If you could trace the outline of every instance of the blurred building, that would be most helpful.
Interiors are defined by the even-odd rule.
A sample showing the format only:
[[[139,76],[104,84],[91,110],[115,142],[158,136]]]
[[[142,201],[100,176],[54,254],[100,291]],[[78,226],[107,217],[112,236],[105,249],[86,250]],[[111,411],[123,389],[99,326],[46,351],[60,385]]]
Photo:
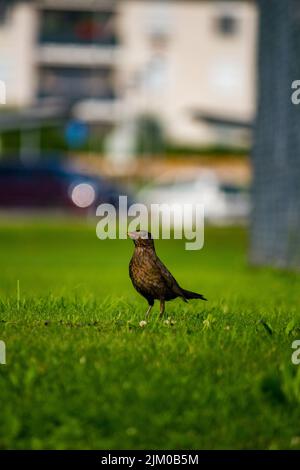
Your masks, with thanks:
[[[36,71],[35,66],[35,51],[37,20],[35,10],[30,2],[17,2],[13,0],[0,0],[0,79],[5,83],[6,89],[6,101],[8,106],[13,107],[21,107],[30,105],[35,98]]]
[[[7,107],[28,107],[38,102],[42,107],[53,101],[61,101],[71,107],[74,116],[89,123],[112,124],[141,115],[150,114],[157,117],[162,123],[169,138],[177,144],[192,145],[233,142],[242,144],[248,140],[247,128],[253,117],[255,98],[255,46],[257,15],[253,1],[131,0],[55,0],[9,1],[1,0],[0,17],[0,79],[7,85]]]

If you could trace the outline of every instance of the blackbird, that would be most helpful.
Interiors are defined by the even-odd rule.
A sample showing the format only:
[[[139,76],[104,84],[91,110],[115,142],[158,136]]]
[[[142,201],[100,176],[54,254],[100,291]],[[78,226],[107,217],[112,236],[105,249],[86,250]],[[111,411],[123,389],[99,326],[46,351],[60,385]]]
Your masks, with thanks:
[[[167,301],[180,297],[186,302],[190,299],[198,299],[207,300],[203,295],[186,290],[180,287],[175,279],[158,257],[155,250],[154,243],[151,234],[145,231],[128,232],[129,237],[134,241],[135,249],[129,265],[129,274],[134,287],[148,302],[149,306],[146,313],[147,318],[154,304],[154,300],[160,300],[160,317],[163,316],[165,308],[165,301]]]

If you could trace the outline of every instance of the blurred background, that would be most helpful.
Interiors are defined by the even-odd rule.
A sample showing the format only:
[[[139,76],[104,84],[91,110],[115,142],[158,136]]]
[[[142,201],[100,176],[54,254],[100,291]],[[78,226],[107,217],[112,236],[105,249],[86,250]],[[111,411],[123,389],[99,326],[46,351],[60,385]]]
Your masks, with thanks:
[[[5,208],[70,210],[77,213],[91,213],[102,200],[113,201],[118,193],[130,194],[133,200],[147,202],[205,202],[207,221],[217,223],[246,222],[250,207],[248,189],[251,177],[248,155],[251,138],[251,126],[255,109],[255,48],[257,24],[256,5],[250,1],[222,1],[74,0],[0,1],[0,78],[6,87],[5,105],[1,105],[0,130],[0,207]]]
[[[291,208],[286,210],[285,188],[297,185],[297,181],[286,179],[278,202],[272,205],[272,197],[280,188],[284,173],[271,159],[279,151],[283,168],[289,131],[282,126],[289,121],[282,111],[290,106],[290,79],[296,79],[287,63],[297,34],[298,8],[296,0],[289,0],[289,8],[285,9],[280,1],[252,0],[227,1],[117,0],[0,0],[0,78],[1,82],[0,129],[0,206],[2,211],[38,210],[50,217],[51,211],[87,215],[95,214],[95,208],[101,201],[116,203],[119,194],[129,194],[132,201],[150,202],[201,202],[205,204],[206,222],[214,224],[247,224],[253,206],[253,261],[282,265],[289,264],[285,238],[290,240],[292,229],[293,253],[298,229],[299,213],[295,194],[289,198]],[[290,214],[282,224],[287,228],[281,240],[277,239],[270,246],[271,214],[273,214],[273,239],[283,229],[274,223],[280,220],[280,212]],[[255,141],[253,156],[257,169],[252,202],[250,188],[253,170],[248,157]],[[260,101],[259,128],[260,135],[254,125],[257,96],[266,98]],[[258,48],[264,58],[257,67]],[[263,34],[258,35],[260,14]],[[287,165],[293,171],[296,164],[291,162]],[[277,167],[277,177],[271,177]]]

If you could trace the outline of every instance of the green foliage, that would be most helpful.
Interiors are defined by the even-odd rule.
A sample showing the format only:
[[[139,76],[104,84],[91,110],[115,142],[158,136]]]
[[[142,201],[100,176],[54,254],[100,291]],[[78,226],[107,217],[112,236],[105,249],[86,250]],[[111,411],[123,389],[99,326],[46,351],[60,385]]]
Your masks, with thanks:
[[[299,293],[299,275],[248,267],[246,259],[247,239],[242,229],[207,229],[204,250],[197,252],[185,251],[183,240],[160,241],[156,244],[158,253],[185,288],[203,293],[209,302],[191,301],[187,305],[179,300],[167,303],[165,321],[158,320],[159,309],[157,304],[147,325],[139,326],[148,305],[134,290],[128,277],[128,264],[133,247],[130,240],[98,241],[94,228],[78,222],[61,225],[27,222],[1,224],[0,235],[1,276],[0,289],[0,339],[6,341],[7,365],[0,365],[1,416],[0,425],[0,448],[62,449],[67,448],[196,448],[299,448],[300,394],[300,368],[291,364],[291,345],[300,324]],[[17,280],[20,280],[20,303],[17,302]]]
[[[161,155],[164,153],[164,134],[162,126],[160,122],[156,117],[149,115],[141,115],[137,121],[137,134],[136,151],[138,155],[146,156],[150,156]]]
[[[21,149],[22,138],[31,142],[33,152],[39,150],[44,154],[51,153],[56,154],[62,152],[71,151],[64,136],[65,130],[63,124],[56,126],[46,126],[39,129],[23,130],[23,137],[20,130],[8,131],[3,132],[0,134],[1,144],[1,153],[4,155],[18,155]],[[76,152],[84,151],[103,152],[104,144],[104,130],[102,133],[98,132],[91,132],[85,144],[78,148],[76,148]]]
[[[165,145],[165,155],[172,157],[203,157],[220,158],[220,159],[229,157],[243,160],[249,157],[249,148],[240,148],[229,146],[212,145],[202,146],[188,146],[180,145],[170,142]]]

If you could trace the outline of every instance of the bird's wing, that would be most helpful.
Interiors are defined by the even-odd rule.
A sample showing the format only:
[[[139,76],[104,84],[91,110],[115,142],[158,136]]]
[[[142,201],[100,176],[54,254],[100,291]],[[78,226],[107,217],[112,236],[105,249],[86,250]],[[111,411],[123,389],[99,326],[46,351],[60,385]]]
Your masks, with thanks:
[[[167,285],[170,290],[179,296],[184,297],[183,291],[182,290],[176,280],[166,267],[161,260],[157,257],[156,261],[156,265],[160,272],[160,273]]]

